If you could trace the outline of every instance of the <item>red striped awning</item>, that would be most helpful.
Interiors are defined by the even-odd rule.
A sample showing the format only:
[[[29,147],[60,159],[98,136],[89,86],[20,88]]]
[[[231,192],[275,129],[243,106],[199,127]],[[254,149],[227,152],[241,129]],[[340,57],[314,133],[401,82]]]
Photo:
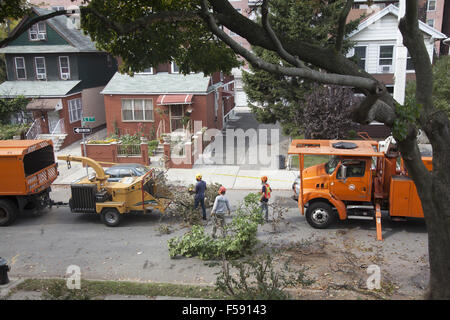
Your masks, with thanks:
[[[160,95],[157,100],[157,105],[167,105],[186,104],[192,104],[193,95],[183,94],[177,94],[179,95],[173,94],[169,94],[165,95]]]

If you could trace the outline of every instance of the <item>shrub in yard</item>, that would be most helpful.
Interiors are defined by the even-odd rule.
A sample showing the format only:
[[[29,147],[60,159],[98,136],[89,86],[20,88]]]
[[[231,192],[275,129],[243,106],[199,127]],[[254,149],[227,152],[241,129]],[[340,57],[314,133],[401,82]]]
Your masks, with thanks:
[[[274,266],[274,257],[268,253],[252,256],[242,260],[228,261],[224,259],[222,262],[222,269],[217,273],[216,285],[216,289],[236,299],[243,300],[276,300],[289,299],[289,294],[284,290],[288,287],[307,286],[313,283],[305,274],[306,267],[294,270],[289,265],[289,261],[286,261],[280,269],[276,270]],[[232,269],[236,270],[235,276],[232,273]]]
[[[13,139],[14,136],[20,136],[26,133],[30,126],[31,125],[25,124],[8,124],[6,125],[0,125],[0,140],[4,140]]]

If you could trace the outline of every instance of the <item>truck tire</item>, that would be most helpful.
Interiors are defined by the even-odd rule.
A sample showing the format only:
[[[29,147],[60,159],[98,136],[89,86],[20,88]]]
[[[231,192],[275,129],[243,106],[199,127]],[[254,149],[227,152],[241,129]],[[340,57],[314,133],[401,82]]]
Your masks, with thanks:
[[[324,229],[329,227],[335,220],[335,215],[331,207],[328,203],[324,202],[316,202],[311,204],[306,212],[306,219],[309,224],[313,227],[319,229]]]
[[[108,209],[103,210],[101,214],[101,219],[104,224],[109,227],[115,227],[119,225],[121,221],[122,217],[122,216],[116,209],[112,208],[108,208]]]
[[[11,224],[16,220],[17,216],[18,209],[16,205],[12,202],[8,200],[4,199],[0,199],[0,226],[7,226]]]

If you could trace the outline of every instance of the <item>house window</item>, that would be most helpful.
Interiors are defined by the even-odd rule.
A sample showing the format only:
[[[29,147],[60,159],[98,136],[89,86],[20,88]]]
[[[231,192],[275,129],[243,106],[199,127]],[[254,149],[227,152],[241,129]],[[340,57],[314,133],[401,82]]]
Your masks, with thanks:
[[[430,11],[435,11],[436,5],[436,1],[434,0],[429,0],[428,3],[428,5],[427,10]]]
[[[153,112],[153,99],[122,99],[122,121],[154,121]]]
[[[366,46],[358,46],[354,48],[355,52],[355,56],[357,60],[357,63],[360,69],[365,70],[366,58]]]
[[[407,56],[407,61],[406,70],[409,71],[413,71],[415,70],[414,67],[411,56],[410,55],[408,51]]]
[[[29,39],[32,41],[46,40],[46,26],[45,22],[39,22],[39,23],[32,25],[29,30]]]
[[[66,80],[70,78],[70,72],[69,57],[65,56],[61,56],[60,58],[59,56],[60,72],[60,78]]]
[[[140,74],[153,74],[153,69],[151,66],[150,68],[146,68],[141,72],[138,73]]]
[[[35,57],[36,74],[36,78],[39,79],[46,79],[46,73],[45,58],[43,57]]]
[[[382,66],[392,65],[393,57],[393,46],[380,46],[379,65]]]
[[[173,61],[171,64],[171,73],[179,73],[179,66]]]
[[[434,19],[428,19],[427,21],[427,25],[429,25],[429,26],[434,28]]]
[[[68,101],[69,109],[69,117],[70,123],[81,120],[82,114],[82,109],[81,98],[77,98]]]
[[[216,120],[218,116],[218,105],[219,97],[219,93],[220,92],[216,91],[214,93],[214,113]]]
[[[25,61],[23,57],[15,57],[16,76],[18,80],[19,79],[21,80],[27,78],[26,75]]]

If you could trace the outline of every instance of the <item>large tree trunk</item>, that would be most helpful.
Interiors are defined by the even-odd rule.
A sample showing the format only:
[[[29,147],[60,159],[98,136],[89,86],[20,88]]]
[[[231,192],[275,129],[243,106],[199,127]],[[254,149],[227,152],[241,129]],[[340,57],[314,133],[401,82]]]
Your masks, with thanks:
[[[450,299],[450,206],[450,173],[448,169],[448,161],[443,167],[447,167],[446,173],[440,176],[433,172],[432,184],[429,192],[430,196],[422,197],[422,205],[424,210],[427,225],[430,269],[430,279],[427,298],[432,299]]]

